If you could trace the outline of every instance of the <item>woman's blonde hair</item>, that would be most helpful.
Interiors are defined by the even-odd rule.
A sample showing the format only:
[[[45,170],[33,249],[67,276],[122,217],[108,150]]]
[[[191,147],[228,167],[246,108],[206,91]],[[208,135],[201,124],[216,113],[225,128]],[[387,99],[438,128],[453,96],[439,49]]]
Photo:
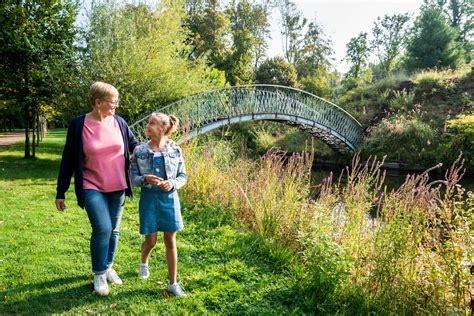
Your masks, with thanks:
[[[166,136],[170,135],[178,129],[179,124],[179,120],[176,116],[172,115],[168,115],[160,112],[153,112],[151,116],[163,127],[165,128],[165,134]]]
[[[95,82],[90,86],[89,95],[89,101],[92,106],[94,106],[96,98],[97,99],[103,99],[104,97],[111,96],[118,96],[119,94],[117,89],[113,86],[107,83],[101,82],[97,81],[99,82]]]

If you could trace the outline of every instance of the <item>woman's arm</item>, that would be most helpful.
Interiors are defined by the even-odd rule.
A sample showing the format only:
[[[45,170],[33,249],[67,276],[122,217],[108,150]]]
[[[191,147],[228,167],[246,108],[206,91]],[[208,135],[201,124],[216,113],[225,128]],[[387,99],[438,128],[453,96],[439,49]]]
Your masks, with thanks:
[[[69,188],[72,176],[74,172],[74,164],[76,155],[74,145],[76,140],[75,129],[76,125],[73,119],[71,122],[67,132],[66,142],[63,150],[59,172],[57,181],[56,206],[59,210],[63,211],[66,207],[64,201],[65,197],[65,193]]]
[[[65,193],[69,188],[71,179],[74,172],[75,151],[74,148],[75,138],[76,136],[74,131],[75,127],[72,121],[67,132],[66,142],[63,150],[61,162],[59,172],[57,183],[57,193],[56,198],[65,198]]]
[[[138,166],[137,159],[134,152],[131,158],[131,163],[130,167],[131,173],[131,179],[132,185],[137,186],[143,186],[145,183],[145,179],[143,175],[141,175],[140,171]]]

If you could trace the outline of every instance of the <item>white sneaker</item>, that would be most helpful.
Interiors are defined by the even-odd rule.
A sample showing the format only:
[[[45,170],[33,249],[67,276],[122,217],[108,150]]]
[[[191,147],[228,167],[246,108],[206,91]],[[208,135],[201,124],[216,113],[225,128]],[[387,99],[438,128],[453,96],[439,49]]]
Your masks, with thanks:
[[[148,279],[150,275],[148,265],[146,264],[140,263],[139,266],[139,275],[141,279]]]
[[[97,294],[101,296],[107,296],[109,293],[109,287],[107,283],[106,274],[107,273],[105,273],[98,275],[94,275],[94,289]]]
[[[168,286],[167,291],[177,297],[182,297],[186,296],[186,294],[183,289],[182,289],[178,283],[174,283],[174,284]]]
[[[119,276],[117,275],[116,271],[111,268],[106,272],[106,277],[107,281],[108,281],[114,284],[121,285],[123,284],[123,282]]]

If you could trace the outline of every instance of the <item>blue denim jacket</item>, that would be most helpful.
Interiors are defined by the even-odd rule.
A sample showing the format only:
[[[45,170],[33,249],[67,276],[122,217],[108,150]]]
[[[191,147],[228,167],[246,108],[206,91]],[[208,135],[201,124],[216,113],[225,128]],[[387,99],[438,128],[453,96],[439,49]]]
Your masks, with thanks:
[[[188,178],[185,169],[185,165],[183,155],[181,149],[176,143],[169,141],[166,147],[162,152],[165,163],[165,170],[168,181],[169,180],[173,183],[173,187],[172,191],[180,189],[186,182]],[[133,185],[150,188],[152,186],[145,181],[144,176],[153,174],[154,163],[153,156],[154,154],[147,142],[136,147],[133,154],[131,164],[131,178]]]

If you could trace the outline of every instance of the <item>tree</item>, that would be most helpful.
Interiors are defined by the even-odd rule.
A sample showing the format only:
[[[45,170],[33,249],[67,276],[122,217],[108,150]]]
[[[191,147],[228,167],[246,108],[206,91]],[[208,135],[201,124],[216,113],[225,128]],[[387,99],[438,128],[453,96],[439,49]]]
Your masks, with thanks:
[[[299,49],[298,57],[295,62],[295,66],[300,77],[305,77],[313,75],[320,70],[326,71],[330,68],[331,62],[331,56],[333,53],[332,44],[331,40],[325,37],[322,27],[315,21],[309,23],[308,28],[303,38],[302,44]]]
[[[472,41],[474,34],[474,4],[472,0],[425,0],[425,4],[434,6],[442,10],[449,21],[450,26],[454,28],[457,32],[456,42],[464,49],[466,62],[468,62],[472,59],[473,41]]]
[[[229,32],[229,18],[220,8],[218,0],[210,0],[202,1],[199,5],[193,1],[188,0],[188,12],[185,21],[185,25],[190,29],[190,43],[193,48],[190,54],[190,58],[194,60],[206,55],[209,62],[219,68],[222,68],[230,45],[230,41],[226,36]]]
[[[366,68],[368,64],[368,60],[370,52],[367,36],[369,35],[365,32],[361,32],[357,37],[351,38],[349,42],[346,46],[346,55],[345,60],[350,63],[350,68],[346,75],[348,77],[357,79]]]
[[[2,43],[0,50],[0,89],[1,99],[11,101],[11,104],[22,108],[25,128],[25,158],[35,157],[35,148],[38,142],[35,138],[35,129],[43,110],[54,101],[57,95],[58,83],[54,73],[55,65],[63,59],[69,59],[74,51],[73,46],[76,30],[73,24],[77,13],[77,7],[74,2],[66,0],[25,0],[21,1],[5,0],[0,3],[0,38]],[[33,136],[30,149],[30,128],[33,132]]]
[[[238,85],[252,82],[254,78],[254,68],[262,57],[262,52],[264,52],[267,46],[266,42],[266,38],[269,32],[268,13],[263,6],[256,4],[252,4],[247,0],[241,0],[237,2],[232,1],[227,12],[230,18],[230,24],[232,39],[232,45],[231,52],[226,60],[224,69],[225,69],[228,82],[232,85]]]
[[[299,49],[303,40],[303,30],[307,23],[307,19],[303,17],[302,13],[297,10],[295,4],[290,0],[282,0],[280,4],[280,12],[282,19],[282,31],[281,31],[283,43],[283,49],[284,55],[286,59],[289,63],[295,64],[299,57]]]
[[[223,73],[207,65],[206,59],[199,57],[193,60],[187,59],[192,47],[186,43],[187,31],[183,25],[185,13],[181,5],[172,1],[162,1],[159,7],[153,8],[143,5],[124,5],[109,1],[92,5],[89,16],[89,22],[83,33],[81,40],[85,45],[81,54],[81,81],[75,101],[76,114],[90,108],[85,97],[89,85],[96,80],[109,82],[118,88],[121,102],[117,112],[131,123],[136,120],[172,102],[198,92],[224,86],[225,82]]]
[[[296,71],[293,65],[289,64],[283,57],[277,57],[265,60],[259,67],[256,72],[256,82],[263,84],[273,84],[293,87],[297,87],[297,76]]]
[[[396,66],[399,61],[399,58],[404,48],[405,41],[406,25],[409,20],[408,14],[396,14],[392,16],[386,15],[382,18],[378,17],[372,29],[373,37],[371,44],[382,68],[385,76],[389,75]]]
[[[436,68],[447,68],[445,67],[455,68],[461,62],[462,52],[456,44],[456,31],[448,23],[439,8],[431,6],[424,6],[420,14],[417,18],[414,25],[411,38],[407,46],[407,54],[405,63],[407,71],[413,71],[421,69]]]

